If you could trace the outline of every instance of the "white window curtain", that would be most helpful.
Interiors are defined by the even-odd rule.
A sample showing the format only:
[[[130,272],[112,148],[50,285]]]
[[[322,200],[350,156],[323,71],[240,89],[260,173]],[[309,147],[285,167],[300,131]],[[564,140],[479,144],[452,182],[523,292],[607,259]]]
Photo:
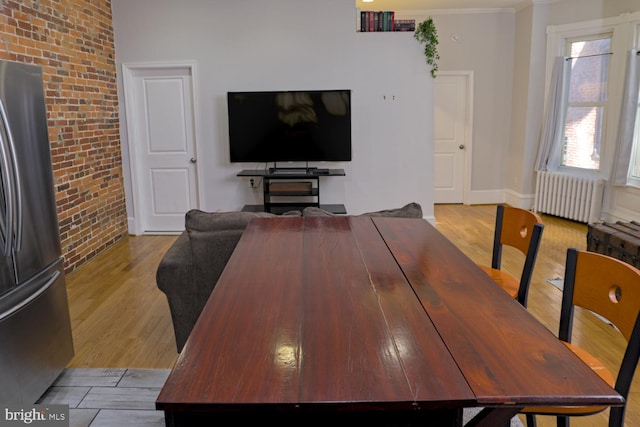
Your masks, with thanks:
[[[618,186],[623,186],[627,184],[633,144],[633,140],[640,87],[640,56],[636,49],[632,49],[628,55],[622,108],[617,137],[615,162],[613,167],[611,179],[612,184]]]
[[[554,61],[551,78],[543,127],[539,145],[535,167],[537,172],[547,170],[548,165],[551,153],[555,143],[561,139],[563,131],[563,119],[567,93],[566,87],[567,83],[566,75],[569,68],[565,57],[556,57]]]

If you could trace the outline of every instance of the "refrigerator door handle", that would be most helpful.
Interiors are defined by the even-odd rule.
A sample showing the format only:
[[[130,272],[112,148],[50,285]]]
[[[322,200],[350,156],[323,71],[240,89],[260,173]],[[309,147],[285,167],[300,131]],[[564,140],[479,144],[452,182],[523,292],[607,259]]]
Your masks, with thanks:
[[[20,310],[27,305],[36,299],[51,287],[56,281],[60,276],[60,271],[55,271],[50,277],[45,284],[27,298],[26,298],[19,303],[13,306],[4,312],[0,313],[0,320],[8,317],[14,313]]]
[[[1,234],[0,239],[2,255],[6,257],[11,254],[13,229],[13,208],[10,166],[8,154],[8,147],[3,132],[0,132],[0,165],[2,193],[4,198],[3,203],[4,212],[0,212],[0,228]]]
[[[11,162],[12,179],[11,180],[11,192],[7,198],[12,200],[12,215],[16,218],[7,223],[7,235],[11,245],[10,250],[12,249],[16,252],[20,252],[22,239],[22,202],[20,176],[16,154],[15,143],[13,139],[13,135],[8,121],[4,102],[0,99],[0,113],[3,125],[5,129],[8,142],[7,146],[9,153],[9,158]],[[16,210],[14,215],[13,209]]]

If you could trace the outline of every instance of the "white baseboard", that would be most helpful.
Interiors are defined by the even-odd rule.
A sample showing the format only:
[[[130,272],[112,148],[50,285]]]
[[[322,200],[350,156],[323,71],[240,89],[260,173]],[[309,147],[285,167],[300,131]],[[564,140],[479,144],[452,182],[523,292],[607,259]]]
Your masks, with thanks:
[[[471,191],[468,198],[467,203],[471,205],[480,204],[499,204],[505,202],[505,192],[502,190],[482,190],[478,191]]]
[[[524,194],[518,193],[512,190],[505,190],[505,203],[511,206],[520,208],[528,210],[532,209],[535,201],[535,194]]]
[[[140,235],[140,234],[137,229],[136,225],[135,218],[131,217],[128,217],[127,220],[128,228],[128,232],[130,235],[134,235],[136,236]]]
[[[614,222],[619,221],[626,222],[635,221],[639,221],[638,212],[633,211],[618,207],[611,211],[601,211],[601,219],[607,222]]]
[[[472,191],[470,195],[468,204],[472,205],[477,204],[500,204],[505,203],[511,206],[527,209],[531,209],[533,206],[535,198],[535,194],[524,194],[518,193],[512,190],[482,190],[480,191]]]

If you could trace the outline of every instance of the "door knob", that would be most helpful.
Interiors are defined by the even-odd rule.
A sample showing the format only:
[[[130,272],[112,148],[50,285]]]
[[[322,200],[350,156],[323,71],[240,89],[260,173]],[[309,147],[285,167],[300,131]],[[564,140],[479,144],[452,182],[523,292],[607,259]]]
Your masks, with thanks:
[[[190,163],[194,164],[196,163],[196,159],[195,158],[191,158],[190,161]]]
[[[465,149],[465,145],[464,144],[460,144],[459,147],[460,151],[461,150]]]

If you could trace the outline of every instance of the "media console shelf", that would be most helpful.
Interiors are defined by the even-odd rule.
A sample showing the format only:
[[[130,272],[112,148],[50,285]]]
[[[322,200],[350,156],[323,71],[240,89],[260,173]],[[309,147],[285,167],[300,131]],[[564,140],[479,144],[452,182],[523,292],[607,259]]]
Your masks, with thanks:
[[[279,214],[291,210],[300,210],[310,206],[317,207],[336,214],[346,214],[346,207],[341,204],[320,204],[320,178],[330,176],[345,176],[345,171],[341,169],[330,169],[308,168],[302,168],[283,168],[263,170],[243,170],[236,175],[240,177],[257,177],[263,179],[263,205],[245,205],[242,211],[258,212],[262,211]],[[305,201],[291,201],[297,198]]]

